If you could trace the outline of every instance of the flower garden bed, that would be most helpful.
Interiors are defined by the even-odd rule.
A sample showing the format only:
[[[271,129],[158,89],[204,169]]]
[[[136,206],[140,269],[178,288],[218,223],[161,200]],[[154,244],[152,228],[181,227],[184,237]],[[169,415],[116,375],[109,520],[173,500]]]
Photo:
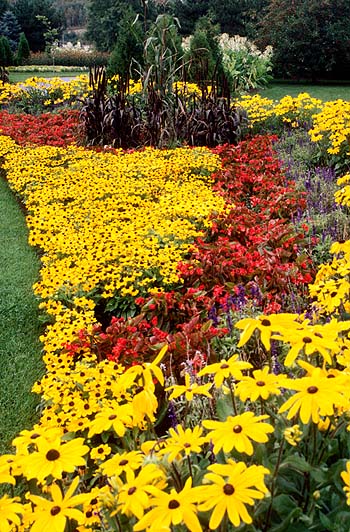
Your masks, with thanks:
[[[58,531],[172,531],[231,530],[251,531],[346,530],[350,527],[350,470],[348,434],[350,343],[349,241],[333,243],[333,260],[319,267],[311,258],[310,248],[318,239],[297,216],[308,207],[308,195],[288,175],[276,152],[277,135],[255,135],[234,146],[131,151],[110,150],[98,152],[71,145],[76,115],[53,115],[53,125],[26,138],[12,116],[2,112],[0,152],[8,183],[26,207],[31,244],[38,248],[42,265],[40,278],[34,287],[47,321],[42,339],[47,373],[32,389],[43,397],[40,421],[30,430],[23,430],[13,441],[15,452],[0,457],[0,482],[11,487],[0,500],[0,529],[6,532],[54,529]],[[256,99],[245,100],[253,128],[275,129],[282,123],[300,127],[316,108],[312,140],[323,141],[318,159],[345,169],[347,160],[344,138],[339,135],[339,114],[331,114],[330,107],[305,97],[267,106]],[[349,175],[340,178],[335,200],[346,209],[349,203]],[[24,498],[14,497],[9,490],[19,482],[24,487]],[[26,118],[26,126],[42,124],[42,118]],[[346,104],[337,106],[346,113]]]

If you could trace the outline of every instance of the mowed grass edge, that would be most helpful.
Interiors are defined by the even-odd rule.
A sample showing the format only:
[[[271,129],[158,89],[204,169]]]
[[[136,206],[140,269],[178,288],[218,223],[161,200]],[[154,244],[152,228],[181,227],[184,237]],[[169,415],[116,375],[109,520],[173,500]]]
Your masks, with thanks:
[[[44,368],[42,359],[41,345],[39,341],[40,328],[38,304],[32,290],[32,285],[38,279],[39,265],[39,260],[34,250],[28,243],[28,233],[24,215],[5,179],[1,175],[0,183],[0,344],[0,453],[8,452],[11,446],[11,440],[21,429],[30,428],[37,418],[36,408],[40,399],[31,392],[32,384],[43,374]]]

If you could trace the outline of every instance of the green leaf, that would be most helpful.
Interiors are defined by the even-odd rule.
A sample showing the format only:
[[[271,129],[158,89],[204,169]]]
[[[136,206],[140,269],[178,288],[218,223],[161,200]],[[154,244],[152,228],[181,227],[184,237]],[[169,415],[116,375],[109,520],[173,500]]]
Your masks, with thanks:
[[[273,508],[280,516],[284,516],[287,515],[297,507],[296,502],[289,496],[285,494],[281,494],[277,496],[276,496],[273,501]]]
[[[326,515],[321,512],[319,514],[319,518],[321,523],[326,529],[331,530],[332,522]]]
[[[296,532],[306,532],[305,524],[301,526],[304,528],[301,528],[297,523],[293,522],[293,527],[291,530],[289,527],[290,522],[300,516],[302,512],[301,508],[295,507],[284,520],[280,523],[274,526],[272,525],[269,529],[270,532],[288,532],[286,531],[293,532],[291,531]]]
[[[287,457],[282,463],[280,467],[280,469],[287,468],[285,467],[293,469],[298,472],[309,472],[312,470],[312,466],[306,461],[304,457],[292,455],[292,456]]]
[[[220,421],[226,421],[227,417],[230,416],[235,415],[233,408],[231,397],[230,395],[226,395],[221,397],[216,401],[216,412],[218,417]]]

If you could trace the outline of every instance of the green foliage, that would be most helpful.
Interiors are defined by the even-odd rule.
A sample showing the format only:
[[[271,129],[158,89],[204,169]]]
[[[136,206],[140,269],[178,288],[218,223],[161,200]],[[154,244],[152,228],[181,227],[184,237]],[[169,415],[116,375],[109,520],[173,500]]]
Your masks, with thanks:
[[[335,0],[331,2],[327,0],[296,0],[292,3],[288,0],[272,0],[263,19],[259,35],[259,42],[264,45],[271,44],[274,48],[274,55],[275,73],[278,77],[317,79],[321,78],[350,79],[350,55],[348,43],[350,38],[349,18],[350,14],[350,3],[346,0]]]
[[[94,43],[99,51],[111,51],[115,47],[119,31],[120,24],[125,13],[130,9],[139,15],[142,25],[146,28],[149,21],[155,20],[157,11],[154,2],[141,2],[138,0],[90,0],[87,13],[87,38]]]
[[[5,36],[1,36],[0,39],[0,66],[4,67],[12,65],[14,61],[13,54],[8,40]]]
[[[103,66],[107,65],[110,55],[110,54],[101,52],[87,53],[82,50],[65,50],[55,54],[55,66],[76,67],[89,67],[95,65],[99,65]],[[49,55],[45,52],[39,52],[30,55],[30,64],[34,66],[44,65],[48,65],[53,62]]]
[[[0,20],[0,35],[7,37],[12,51],[16,50],[19,40],[19,36],[21,29],[17,19],[13,12],[8,9],[2,16]]]
[[[270,74],[272,67],[272,48],[266,48],[265,52],[260,52],[254,44],[250,42],[247,38],[238,36],[230,37],[226,34],[222,34],[219,42],[222,55],[222,65],[229,82],[231,91],[237,93],[249,91],[267,85],[272,78]]]
[[[197,21],[194,33],[190,39],[189,48],[185,56],[186,68],[188,72],[188,77],[189,81],[193,81],[200,85],[203,80],[211,80],[221,66],[220,53],[217,38],[219,34],[219,26],[213,24],[208,17],[202,17]]]
[[[16,57],[16,61],[17,65],[21,65],[23,62],[29,58],[30,54],[29,44],[27,39],[23,31],[20,35],[17,52]]]
[[[1,16],[10,8],[8,0],[0,0],[0,16]]]
[[[116,44],[112,52],[108,65],[107,75],[111,77],[116,74],[124,78],[133,77],[133,72],[129,71],[133,63],[143,64],[143,31],[141,23],[138,19],[136,13],[130,7],[124,14],[119,24]]]
[[[159,15],[154,23],[150,28],[144,48],[145,73],[144,78],[144,86],[146,87],[149,83],[153,83],[153,88],[162,95],[172,92],[172,85],[175,80],[179,78],[180,70],[182,67],[183,52],[181,44],[181,39],[178,32],[178,24],[176,19],[169,15]]]
[[[208,16],[210,9],[211,0],[175,0],[174,5],[174,14],[178,19],[180,23],[181,34],[186,35],[194,34],[196,22],[202,17]]]
[[[43,22],[38,20],[36,16],[44,17],[49,21],[51,29],[54,29],[58,31],[58,35],[60,35],[65,25],[65,20],[60,11],[56,9],[52,0],[15,0],[13,6],[13,10],[21,27],[27,38],[30,49],[34,52],[43,51],[45,48],[45,39],[44,35],[47,30],[47,26]]]
[[[253,39],[256,34],[256,29],[258,25],[264,9],[269,4],[268,0],[228,0],[224,2],[219,2],[216,0],[175,0],[173,8],[173,12],[180,22],[182,35],[189,35],[194,33],[196,22],[202,17],[210,17],[214,23],[218,23],[221,31],[231,34],[250,35]]]

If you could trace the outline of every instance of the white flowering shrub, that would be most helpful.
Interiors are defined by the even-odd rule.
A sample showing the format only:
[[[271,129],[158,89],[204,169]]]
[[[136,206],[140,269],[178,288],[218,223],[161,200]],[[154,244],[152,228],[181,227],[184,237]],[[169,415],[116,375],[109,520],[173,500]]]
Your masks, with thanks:
[[[222,65],[231,87],[231,90],[235,93],[240,93],[249,91],[266,85],[273,78],[271,77],[273,49],[270,45],[262,52],[251,42],[247,38],[236,35],[232,37],[225,33],[219,37],[219,44],[222,56]]]

